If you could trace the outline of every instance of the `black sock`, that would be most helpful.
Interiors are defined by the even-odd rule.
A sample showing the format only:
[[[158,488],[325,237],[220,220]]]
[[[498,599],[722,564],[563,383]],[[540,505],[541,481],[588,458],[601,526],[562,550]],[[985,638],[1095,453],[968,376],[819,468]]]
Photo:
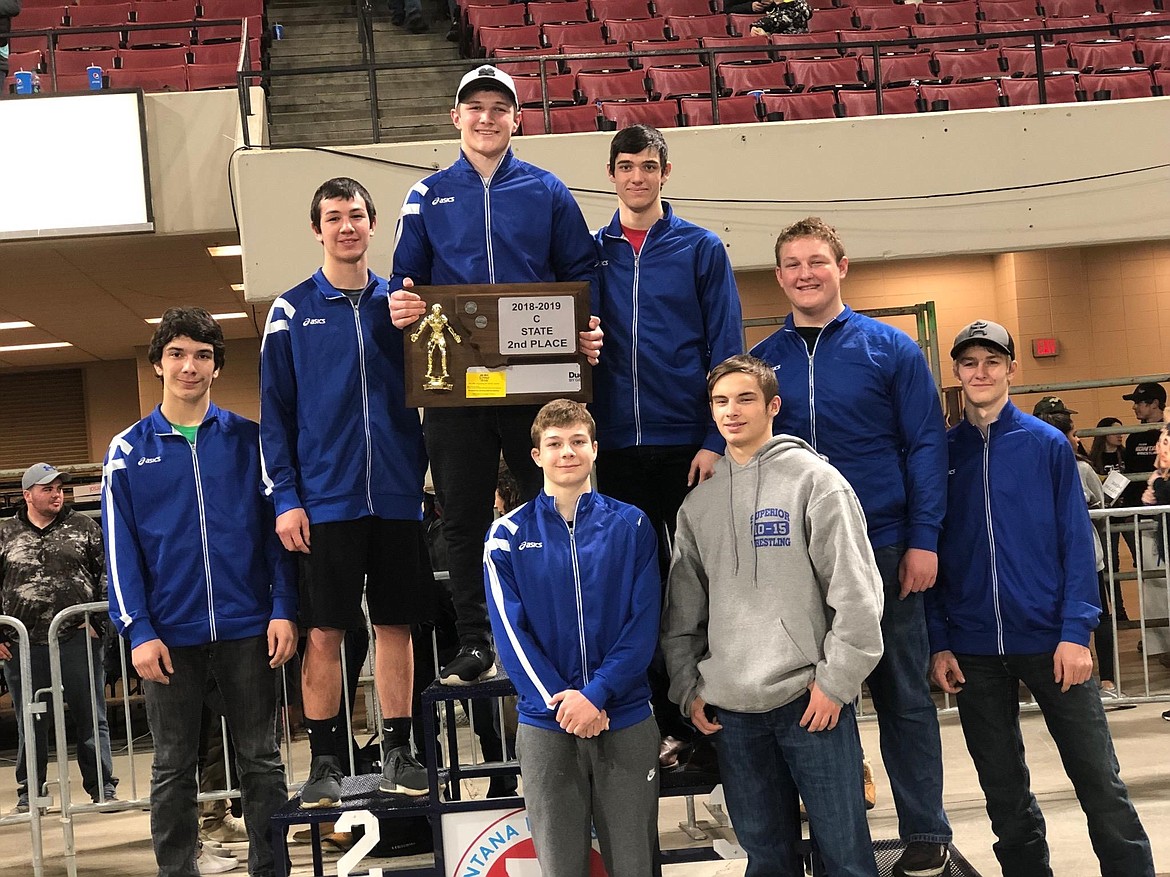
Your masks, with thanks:
[[[411,731],[411,717],[404,717],[388,718],[384,720],[383,741],[383,749],[387,751],[408,745]]]
[[[311,757],[326,756],[340,757],[340,753],[337,743],[337,733],[338,717],[327,719],[310,719],[306,717],[303,721],[304,727],[309,738]]]

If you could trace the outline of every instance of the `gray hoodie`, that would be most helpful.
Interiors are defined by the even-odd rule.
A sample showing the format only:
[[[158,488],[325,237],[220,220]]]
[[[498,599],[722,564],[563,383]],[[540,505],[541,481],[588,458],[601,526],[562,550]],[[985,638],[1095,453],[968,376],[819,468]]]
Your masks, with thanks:
[[[694,697],[736,712],[759,713],[780,707],[801,696],[815,677],[821,691],[840,705],[852,701],[882,655],[883,591],[859,501],[843,476],[798,438],[777,434],[743,466],[724,456],[713,478],[695,488],[680,508],[662,625],[662,646],[671,681],[670,698],[688,715]]]

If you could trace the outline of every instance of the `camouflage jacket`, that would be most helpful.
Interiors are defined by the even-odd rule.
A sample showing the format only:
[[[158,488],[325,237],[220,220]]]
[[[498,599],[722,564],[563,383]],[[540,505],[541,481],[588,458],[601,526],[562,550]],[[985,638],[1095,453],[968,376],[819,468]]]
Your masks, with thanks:
[[[98,523],[66,506],[45,529],[39,529],[29,521],[26,508],[22,507],[15,517],[0,522],[0,607],[4,614],[15,616],[28,628],[31,643],[46,644],[50,622],[57,612],[72,605],[106,599],[106,583],[102,532]]]
[[[780,0],[774,3],[762,18],[752,24],[752,28],[757,28],[769,34],[808,33],[808,23],[813,14],[810,4],[807,0]]]

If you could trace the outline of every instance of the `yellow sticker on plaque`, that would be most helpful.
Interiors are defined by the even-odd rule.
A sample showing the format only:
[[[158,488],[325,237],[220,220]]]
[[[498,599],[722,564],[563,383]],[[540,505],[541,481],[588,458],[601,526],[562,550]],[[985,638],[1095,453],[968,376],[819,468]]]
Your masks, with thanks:
[[[506,396],[506,373],[502,371],[476,371],[468,370],[466,374],[466,398],[502,398]]]

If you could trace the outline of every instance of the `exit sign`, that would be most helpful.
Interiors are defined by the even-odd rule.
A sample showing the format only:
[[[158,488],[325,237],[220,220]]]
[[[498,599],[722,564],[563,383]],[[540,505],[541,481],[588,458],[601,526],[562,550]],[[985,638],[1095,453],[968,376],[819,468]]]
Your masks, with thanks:
[[[1032,353],[1035,358],[1056,357],[1059,353],[1059,347],[1057,339],[1053,337],[1051,338],[1034,338],[1032,341]]]

